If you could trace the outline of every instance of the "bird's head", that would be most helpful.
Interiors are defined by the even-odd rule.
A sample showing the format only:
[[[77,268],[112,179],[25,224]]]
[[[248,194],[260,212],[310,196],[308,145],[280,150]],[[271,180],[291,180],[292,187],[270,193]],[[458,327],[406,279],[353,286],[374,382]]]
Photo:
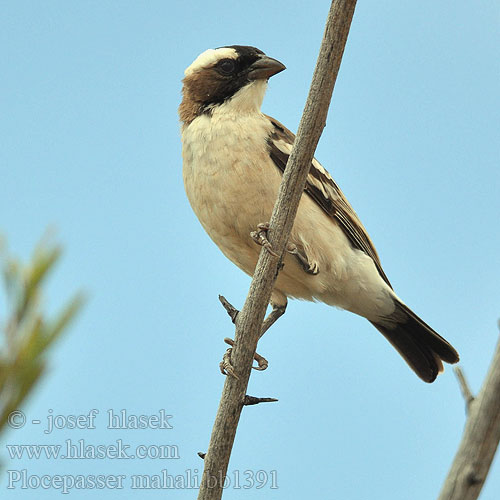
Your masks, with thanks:
[[[198,56],[194,61],[185,71],[185,77],[183,81],[183,99],[179,109],[179,115],[182,123],[189,123],[201,114],[211,112],[222,106],[229,107],[235,112],[242,112],[259,110],[263,99],[268,79],[272,76],[284,70],[285,66],[277,60],[267,56],[260,50],[254,47],[235,45],[207,50]]]

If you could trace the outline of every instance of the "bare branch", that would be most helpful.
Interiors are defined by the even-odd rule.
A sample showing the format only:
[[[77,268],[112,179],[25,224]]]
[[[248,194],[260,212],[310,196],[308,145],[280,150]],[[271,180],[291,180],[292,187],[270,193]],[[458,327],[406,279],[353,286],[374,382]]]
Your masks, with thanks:
[[[459,367],[454,367],[454,372],[458,380],[462,394],[465,400],[467,412],[469,412],[470,406],[473,401],[474,401],[474,397],[471,391],[462,369]]]
[[[441,492],[438,500],[473,500],[477,499],[483,486],[500,440],[500,340],[499,341],[489,371],[478,396],[469,402],[469,412],[461,442]]]
[[[310,90],[293,149],[285,171],[271,219],[268,234],[272,247],[278,255],[282,256],[292,228],[316,146],[325,124],[330,102],[357,0],[333,0],[328,16],[324,35]],[[264,249],[260,255],[244,307],[236,318],[235,344],[231,357],[238,378],[227,376],[212,433],[209,448],[204,461],[204,470],[198,500],[219,500],[222,495],[222,488],[245,396],[253,358],[261,331],[265,313],[282,260]]]

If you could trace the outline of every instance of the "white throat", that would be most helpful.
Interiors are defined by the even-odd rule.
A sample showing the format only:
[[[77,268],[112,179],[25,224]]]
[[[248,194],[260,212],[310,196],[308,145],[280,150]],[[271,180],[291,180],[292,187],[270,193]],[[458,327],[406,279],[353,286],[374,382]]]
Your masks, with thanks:
[[[212,109],[213,114],[217,114],[221,113],[228,114],[246,114],[259,113],[267,87],[267,80],[257,80],[248,84],[233,95],[233,97],[229,99],[222,104],[214,106]]]

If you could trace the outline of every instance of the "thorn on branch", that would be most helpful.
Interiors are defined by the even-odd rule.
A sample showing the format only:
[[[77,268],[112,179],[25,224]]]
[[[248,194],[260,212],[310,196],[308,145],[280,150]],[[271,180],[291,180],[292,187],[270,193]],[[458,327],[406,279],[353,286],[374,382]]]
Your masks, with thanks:
[[[277,402],[278,400],[279,399],[271,398],[262,398],[246,395],[243,402],[243,406],[255,405],[260,403],[269,402]]]
[[[205,459],[206,453],[200,452],[197,453],[198,455],[201,459]]]
[[[470,406],[475,399],[471,391],[467,381],[463,372],[460,367],[455,367],[454,372],[458,380],[461,391],[466,403],[466,409],[468,413],[470,409]]]
[[[219,300],[226,311],[231,318],[231,319],[234,325],[235,324],[237,316],[240,312],[230,304],[224,296],[220,295],[219,296]]]

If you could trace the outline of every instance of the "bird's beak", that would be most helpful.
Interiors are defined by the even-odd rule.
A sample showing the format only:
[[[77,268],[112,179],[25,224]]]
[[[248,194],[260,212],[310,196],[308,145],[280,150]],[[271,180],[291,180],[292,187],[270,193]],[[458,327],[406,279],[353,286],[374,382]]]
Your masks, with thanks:
[[[255,62],[250,66],[250,70],[248,74],[249,79],[253,80],[262,79],[267,79],[276,74],[286,69],[286,67],[279,61],[275,59],[265,56],[263,56]]]

